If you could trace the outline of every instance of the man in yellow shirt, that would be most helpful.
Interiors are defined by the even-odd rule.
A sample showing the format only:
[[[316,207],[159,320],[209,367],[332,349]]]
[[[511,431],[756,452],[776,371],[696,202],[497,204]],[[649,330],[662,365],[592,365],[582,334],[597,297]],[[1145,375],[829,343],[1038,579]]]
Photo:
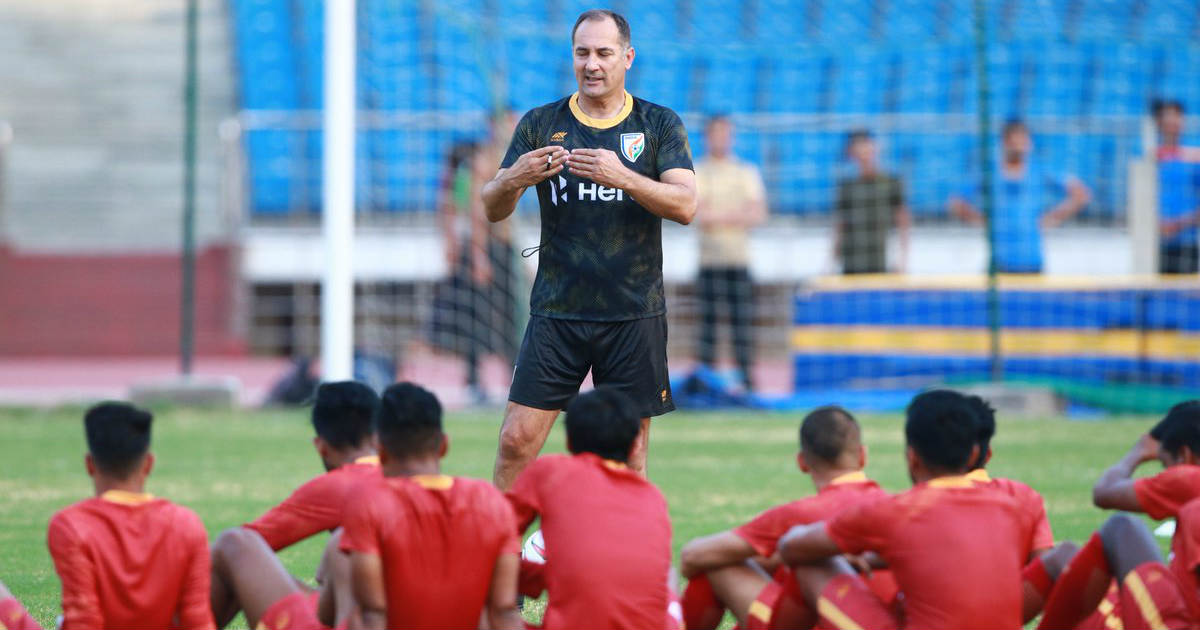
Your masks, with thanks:
[[[717,311],[721,302],[728,305],[731,324],[733,349],[746,389],[752,390],[751,372],[753,349],[752,325],[753,315],[753,288],[749,272],[748,241],[749,229],[765,221],[767,214],[764,185],[757,167],[734,156],[732,152],[734,129],[731,120],[723,115],[708,119],[705,129],[706,155],[695,164],[698,199],[697,217],[700,227],[700,269],[698,287],[702,317],[699,342],[699,361],[710,368],[715,364]]]

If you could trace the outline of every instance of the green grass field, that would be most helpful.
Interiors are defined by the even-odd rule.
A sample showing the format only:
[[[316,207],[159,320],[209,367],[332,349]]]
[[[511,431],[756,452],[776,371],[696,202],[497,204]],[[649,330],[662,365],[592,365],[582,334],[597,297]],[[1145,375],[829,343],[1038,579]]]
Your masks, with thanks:
[[[165,409],[157,414],[152,447],[158,459],[147,490],[193,508],[203,519],[211,535],[251,519],[322,469],[310,444],[311,432],[304,410],[215,412]],[[650,475],[669,498],[676,552],[687,539],[736,525],[769,506],[813,493],[810,482],[793,465],[799,414],[674,413],[655,422],[651,440]],[[45,544],[45,525],[56,510],[91,493],[90,482],[83,469],[84,442],[80,410],[0,410],[0,577],[47,628],[58,613],[59,588]],[[1095,422],[1001,419],[990,469],[995,475],[1019,478],[1044,493],[1056,539],[1085,539],[1106,516],[1090,504],[1090,485],[1150,424],[1148,417]],[[446,421],[453,442],[444,469],[451,474],[490,478],[500,413],[451,413]],[[890,491],[899,491],[909,486],[902,460],[902,427],[899,416],[861,417],[870,451],[868,473]],[[323,535],[283,552],[283,562],[296,576],[312,576],[323,544]],[[564,450],[561,422],[547,445],[550,453]]]

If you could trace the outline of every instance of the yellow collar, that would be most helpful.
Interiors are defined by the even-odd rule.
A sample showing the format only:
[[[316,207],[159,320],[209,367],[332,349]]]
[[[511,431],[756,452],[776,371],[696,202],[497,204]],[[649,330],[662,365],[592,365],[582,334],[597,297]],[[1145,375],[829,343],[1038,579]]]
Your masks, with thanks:
[[[969,475],[956,475],[952,476],[941,477],[930,480],[927,485],[932,488],[968,488],[975,487],[974,482]]]
[[[415,483],[426,489],[435,490],[448,490],[454,485],[454,478],[450,476],[441,474],[433,475],[415,475],[409,478]]]
[[[857,471],[855,472],[846,473],[833,478],[829,483],[830,486],[835,485],[853,483],[861,483],[870,481],[863,471]]]
[[[380,460],[378,455],[369,455],[356,458],[353,462],[355,464],[380,465]]]
[[[603,464],[607,467],[614,470],[628,470],[628,466],[625,464],[616,460],[602,459]]]
[[[99,495],[102,500],[123,505],[129,505],[131,506],[143,504],[148,502],[154,500],[154,496],[148,493],[137,493],[120,490],[110,490]]]
[[[598,129],[608,129],[616,126],[626,119],[632,111],[633,105],[633,97],[626,91],[624,95],[624,103],[620,111],[614,117],[603,119],[591,117],[582,110],[578,103],[579,96],[578,92],[572,94],[569,100],[569,109],[579,122],[587,126]]]
[[[974,481],[986,483],[991,481],[991,478],[986,469],[979,468],[969,472],[964,476]]]

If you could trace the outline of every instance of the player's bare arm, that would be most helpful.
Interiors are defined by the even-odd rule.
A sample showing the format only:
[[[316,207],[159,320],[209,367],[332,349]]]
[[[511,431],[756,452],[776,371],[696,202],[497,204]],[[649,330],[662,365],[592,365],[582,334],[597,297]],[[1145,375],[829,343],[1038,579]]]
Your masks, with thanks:
[[[984,222],[984,218],[981,212],[975,206],[960,198],[955,197],[950,200],[949,205],[951,213],[963,221],[971,225],[982,225]]]
[[[840,555],[842,551],[828,534],[825,522],[817,522],[811,524],[795,526],[780,539],[778,547],[778,552],[782,560],[790,566],[795,566],[809,564]]]
[[[662,173],[659,182],[639,174],[624,166],[615,152],[607,149],[578,149],[571,151],[566,161],[567,167],[571,174],[588,179],[602,186],[626,190],[639,204],[655,215],[685,225],[689,224],[695,216],[697,204],[694,172],[688,169],[670,169]]]
[[[1091,199],[1092,193],[1088,186],[1076,178],[1070,178],[1066,184],[1067,196],[1042,218],[1043,227],[1056,227],[1080,212]]]
[[[510,216],[514,210],[517,202],[526,188],[533,186],[562,171],[569,152],[559,146],[547,146],[523,154],[508,168],[503,168],[498,171],[495,177],[484,185],[481,192],[485,215],[490,222],[498,222]]]
[[[522,630],[524,626],[523,619],[516,605],[518,590],[518,580],[520,561],[518,554],[503,554],[497,558],[486,606],[486,610],[490,627],[496,630]]]
[[[686,544],[680,552],[680,571],[683,576],[690,579],[699,573],[739,563],[756,555],[754,548],[744,539],[730,531],[720,533],[695,539]]]
[[[387,602],[381,558],[377,555],[357,552],[352,552],[351,557],[351,577],[353,594],[361,615],[362,629],[384,630],[387,626]]]
[[[1159,451],[1159,442],[1147,434],[1142,436],[1120,460],[1105,471],[1093,488],[1093,501],[1096,506],[1105,509],[1111,509],[1135,512],[1141,512],[1142,508],[1137,498],[1134,488],[1133,473],[1143,463],[1156,459]]]

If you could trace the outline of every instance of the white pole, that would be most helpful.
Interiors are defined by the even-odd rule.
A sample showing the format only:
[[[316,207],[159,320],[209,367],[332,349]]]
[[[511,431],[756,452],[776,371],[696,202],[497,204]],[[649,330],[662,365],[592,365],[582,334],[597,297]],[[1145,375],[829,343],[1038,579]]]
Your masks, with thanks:
[[[356,0],[334,0],[325,3],[324,85],[323,222],[325,269],[322,292],[321,362],[323,379],[329,381],[353,378],[353,332],[354,326],[353,271],[356,85]]]

